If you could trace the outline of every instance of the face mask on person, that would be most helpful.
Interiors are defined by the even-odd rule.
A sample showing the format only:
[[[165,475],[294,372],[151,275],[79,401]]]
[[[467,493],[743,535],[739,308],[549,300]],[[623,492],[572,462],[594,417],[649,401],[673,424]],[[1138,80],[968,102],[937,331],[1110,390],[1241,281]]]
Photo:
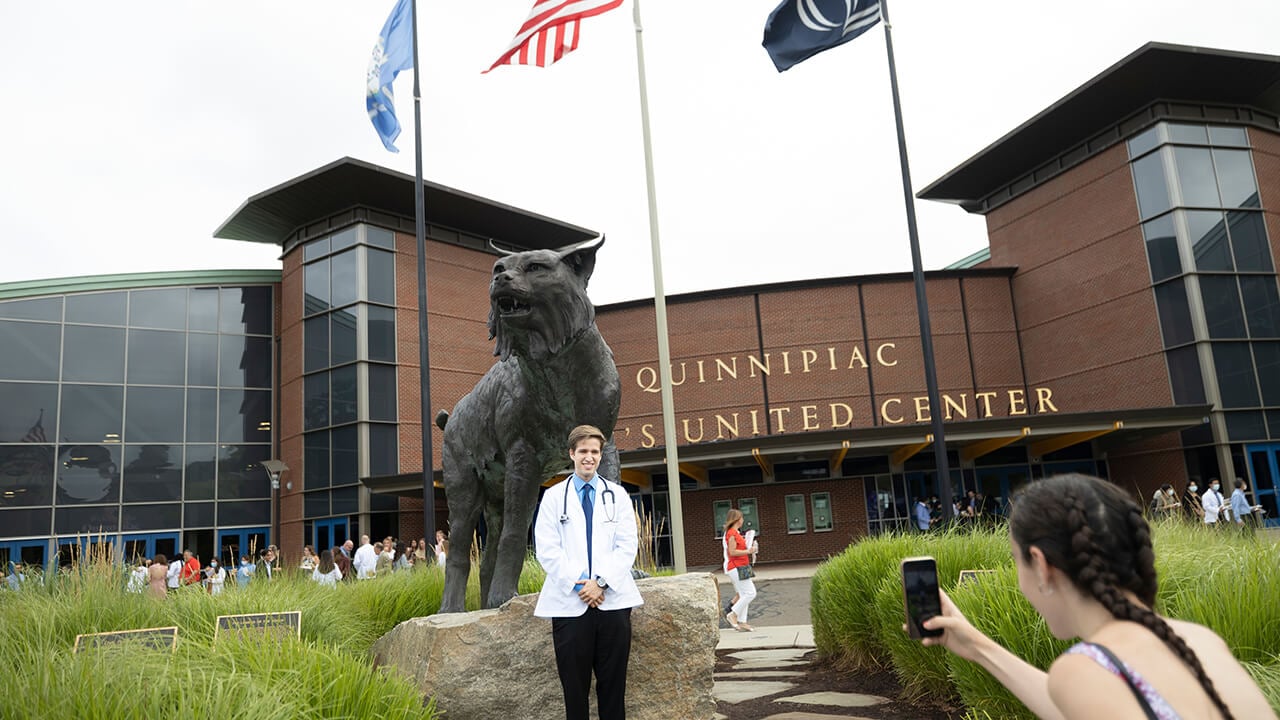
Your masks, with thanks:
[[[1197,488],[1197,485],[1193,484],[1188,486],[1188,490],[1191,492],[1196,492]]]
[[[249,563],[248,560],[242,560],[241,563],[242,566],[246,566],[250,564]]]
[[[1215,483],[1211,485],[1211,490],[1215,491],[1219,490],[1220,486],[1219,484]]]
[[[218,563],[216,562],[211,562],[210,566],[211,568],[216,570],[218,567]]]

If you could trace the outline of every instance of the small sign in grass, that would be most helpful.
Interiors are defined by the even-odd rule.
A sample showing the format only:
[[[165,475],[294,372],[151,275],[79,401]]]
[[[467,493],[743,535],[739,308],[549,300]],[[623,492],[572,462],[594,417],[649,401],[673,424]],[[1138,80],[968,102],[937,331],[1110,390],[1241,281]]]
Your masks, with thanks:
[[[175,651],[178,632],[178,626],[161,627],[82,634],[76,636],[73,653],[78,653],[83,648],[87,649],[126,644],[139,646],[151,649]]]
[[[982,575],[988,575],[995,574],[994,570],[983,569],[981,570],[970,569],[960,570],[957,582],[957,586],[962,585],[969,581],[978,581]]]
[[[217,616],[215,634],[215,642],[224,635],[229,635],[245,638],[253,636],[275,636],[281,639],[290,636],[300,639],[301,631],[300,623],[301,611],[285,611]]]

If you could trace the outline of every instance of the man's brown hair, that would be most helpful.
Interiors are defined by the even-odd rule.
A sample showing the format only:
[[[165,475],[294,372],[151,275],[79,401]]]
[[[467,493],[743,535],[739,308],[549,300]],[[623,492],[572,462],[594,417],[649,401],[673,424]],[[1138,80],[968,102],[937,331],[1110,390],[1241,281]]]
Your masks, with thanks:
[[[577,445],[584,440],[592,438],[598,439],[603,449],[606,440],[601,430],[591,425],[581,425],[574,428],[570,433],[568,437],[568,449],[572,452],[576,449]]]

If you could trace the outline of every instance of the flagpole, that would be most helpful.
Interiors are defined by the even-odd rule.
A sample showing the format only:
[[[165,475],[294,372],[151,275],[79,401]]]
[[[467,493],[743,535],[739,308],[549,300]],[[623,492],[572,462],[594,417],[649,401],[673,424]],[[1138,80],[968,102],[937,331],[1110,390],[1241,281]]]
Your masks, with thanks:
[[[652,156],[640,7],[640,0],[634,0],[633,13],[635,33],[641,119],[648,205],[648,216],[650,232],[659,369],[669,505],[671,520],[674,571],[679,574],[686,573],[686,564],[676,428],[674,417],[670,351],[662,268],[654,169]]]
[[[433,447],[429,419],[430,409],[429,348],[425,226],[425,196],[423,176],[422,140],[420,101],[420,76],[418,58],[418,31],[417,0],[411,0],[412,30],[414,123],[415,143],[415,228],[417,253],[420,386],[420,412],[423,476],[423,511],[424,517],[423,538],[435,538],[434,522],[435,508]]]
[[[913,267],[913,273],[927,391],[930,409],[933,448],[945,518],[953,515],[952,490],[943,425],[943,407],[940,403],[925,282],[923,272],[909,166],[892,43],[891,24],[887,7],[888,0],[880,0],[880,10],[883,20],[901,169],[901,174]]]

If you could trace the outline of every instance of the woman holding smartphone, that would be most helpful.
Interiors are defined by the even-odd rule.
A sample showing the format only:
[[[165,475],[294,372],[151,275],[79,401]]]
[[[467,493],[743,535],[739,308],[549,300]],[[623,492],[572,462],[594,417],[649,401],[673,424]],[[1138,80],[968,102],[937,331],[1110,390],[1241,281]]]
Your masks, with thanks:
[[[749,548],[739,530],[745,518],[739,509],[729,509],[723,528],[724,569],[735,589],[736,598],[726,616],[726,620],[734,629],[744,632],[754,631],[753,627],[746,623],[750,603],[756,596],[756,589],[752,580],[750,556],[758,551],[758,545],[753,542]]]
[[[1028,664],[975,629],[942,592],[942,615],[925,620],[924,628],[944,631],[940,637],[922,639],[925,645],[939,645],[985,668],[1041,718],[1276,718],[1263,694],[1220,637],[1203,625],[1161,617],[1152,610],[1158,584],[1150,530],[1141,508],[1119,488],[1105,480],[1081,475],[1063,475],[1030,483],[1014,501],[1009,522],[1011,541],[1021,591],[1057,637],[1082,639],[1054,662],[1047,673]]]

